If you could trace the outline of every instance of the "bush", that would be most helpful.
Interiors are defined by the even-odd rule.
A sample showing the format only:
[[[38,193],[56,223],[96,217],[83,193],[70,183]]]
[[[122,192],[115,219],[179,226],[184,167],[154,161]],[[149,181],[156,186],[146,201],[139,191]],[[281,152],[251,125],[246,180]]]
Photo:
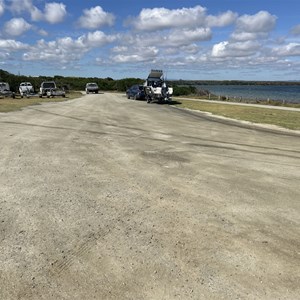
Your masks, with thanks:
[[[197,92],[197,88],[193,86],[180,86],[174,85],[173,88],[173,95],[176,96],[185,96],[198,93]]]

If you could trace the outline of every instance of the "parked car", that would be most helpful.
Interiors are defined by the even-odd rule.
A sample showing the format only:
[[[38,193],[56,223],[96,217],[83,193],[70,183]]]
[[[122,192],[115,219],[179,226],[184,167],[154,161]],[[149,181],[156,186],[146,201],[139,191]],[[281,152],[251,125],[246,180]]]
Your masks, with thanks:
[[[85,88],[86,94],[93,93],[97,93],[99,92],[99,88],[97,84],[98,83],[87,83]]]
[[[22,99],[24,96],[29,97],[29,96],[34,94],[34,89],[31,83],[29,82],[22,82],[22,84],[21,82],[19,86],[19,90],[21,97]]]
[[[133,98],[131,99],[138,100],[144,100],[145,98],[145,94],[143,85],[134,85],[127,89],[126,94],[128,99]]]
[[[56,89],[56,83],[53,81],[44,81],[46,82],[42,82],[40,88],[39,95],[40,97],[45,96],[49,96],[46,94],[52,90],[50,89]]]
[[[146,95],[147,103],[149,103],[155,100],[159,102],[167,102],[171,101],[173,93],[173,88],[168,86],[164,78],[163,71],[161,70],[151,70],[150,74],[149,74],[147,79],[144,84],[145,93]]]
[[[8,83],[6,82],[0,82],[0,96],[3,97],[10,97],[15,98],[15,93],[10,90],[10,87]]]
[[[41,85],[39,95],[39,97],[47,96],[48,98],[51,97],[58,96],[65,97],[65,91],[62,89],[57,88],[56,83],[53,81],[44,81],[46,82],[42,82]]]

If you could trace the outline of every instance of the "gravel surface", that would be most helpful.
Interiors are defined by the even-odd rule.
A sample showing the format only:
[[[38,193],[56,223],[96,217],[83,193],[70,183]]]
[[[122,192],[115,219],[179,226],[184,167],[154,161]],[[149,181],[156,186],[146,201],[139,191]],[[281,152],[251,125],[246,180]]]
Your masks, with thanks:
[[[123,95],[105,93],[97,95],[88,95],[76,100],[32,106],[20,111],[0,115],[0,299],[175,299],[299,299],[300,291],[300,135],[212,118],[204,114],[176,109],[168,105],[148,104],[142,101],[127,100]]]

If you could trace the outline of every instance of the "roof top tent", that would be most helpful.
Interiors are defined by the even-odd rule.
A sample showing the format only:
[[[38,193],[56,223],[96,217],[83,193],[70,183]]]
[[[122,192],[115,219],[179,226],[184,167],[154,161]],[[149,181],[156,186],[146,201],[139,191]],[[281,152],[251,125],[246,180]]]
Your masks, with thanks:
[[[163,71],[161,70],[151,70],[150,74],[149,74],[145,84],[147,86],[157,86],[157,85],[161,86],[164,80],[163,75]]]
[[[163,75],[163,71],[161,70],[151,70],[150,74],[148,76],[147,80],[157,81],[158,80],[162,80],[163,78],[162,79]]]

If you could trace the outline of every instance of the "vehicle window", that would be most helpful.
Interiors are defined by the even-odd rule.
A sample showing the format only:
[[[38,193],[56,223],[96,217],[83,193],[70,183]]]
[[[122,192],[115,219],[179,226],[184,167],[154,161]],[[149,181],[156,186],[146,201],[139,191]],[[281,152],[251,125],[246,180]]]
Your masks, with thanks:
[[[54,83],[44,83],[43,86],[43,88],[54,88],[55,87]]]

